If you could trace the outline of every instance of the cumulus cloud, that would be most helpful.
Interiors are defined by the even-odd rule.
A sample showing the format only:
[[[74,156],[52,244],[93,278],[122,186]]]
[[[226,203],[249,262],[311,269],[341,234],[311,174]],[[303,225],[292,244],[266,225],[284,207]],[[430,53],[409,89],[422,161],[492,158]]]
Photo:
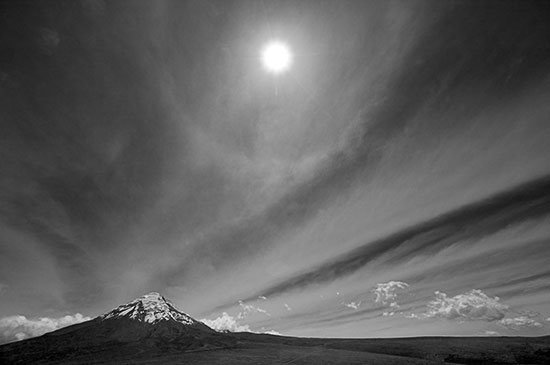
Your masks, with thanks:
[[[25,333],[19,332],[14,335],[14,336],[18,342],[19,341],[22,340],[28,337]]]
[[[202,322],[213,329],[219,332],[229,331],[232,332],[251,332],[251,331],[248,325],[243,325],[239,324],[237,320],[232,316],[225,312],[223,312],[222,315],[213,320],[201,319],[201,323]]]
[[[468,292],[451,297],[448,297],[446,293],[435,291],[436,298],[428,303],[428,310],[425,317],[440,317],[449,319],[468,320],[475,320],[494,321],[503,319],[510,307],[499,302],[500,298],[496,296],[492,298],[488,296],[480,290],[475,289]]]
[[[384,316],[392,316],[399,307],[397,301],[397,290],[405,289],[410,286],[407,283],[399,281],[389,281],[389,282],[377,284],[375,289],[373,289],[374,294],[376,295],[375,302],[389,307],[393,310],[383,313]]]
[[[284,307],[285,307],[287,311],[291,311],[293,309],[286,303],[284,303]]]
[[[517,312],[512,310],[508,305],[501,303],[499,297],[490,297],[478,289],[474,289],[465,293],[450,298],[446,293],[435,291],[435,299],[428,303],[428,309],[425,313],[419,314],[412,313],[404,315],[406,318],[417,319],[439,317],[454,320],[475,320],[491,322],[495,321],[509,329],[518,330],[525,328],[535,328],[542,327],[542,324],[533,318],[539,316],[539,313],[528,311]],[[501,335],[498,332],[487,330],[483,334],[487,336]],[[516,313],[516,317],[505,318],[511,313]]]
[[[505,318],[499,321],[499,323],[511,329],[518,330],[523,328],[534,327],[542,327],[542,324],[538,322],[533,319],[526,316],[518,316],[520,317],[510,318]]]
[[[375,302],[380,303],[387,305],[393,306],[397,305],[396,301],[397,295],[396,291],[399,289],[404,289],[410,286],[407,283],[399,281],[390,281],[386,283],[381,283],[377,284],[375,289],[372,289],[376,296]]]
[[[36,319],[30,319],[22,315],[9,316],[0,319],[0,343],[10,342],[42,335],[49,332],[71,325],[92,319],[79,313],[73,315],[68,315],[58,318],[52,318],[44,317]]]
[[[261,313],[270,316],[272,315],[265,310],[252,304],[247,304],[240,300],[239,299],[238,303],[241,310],[235,317],[230,315],[226,312],[223,312],[222,315],[212,320],[208,319],[201,319],[201,321],[218,332],[230,331],[231,332],[253,332],[248,325],[239,323],[239,320],[242,320],[247,317],[252,313]],[[265,297],[259,297],[260,299],[264,300],[268,299]]]
[[[282,335],[278,332],[273,330],[264,330],[264,328],[260,331],[255,331],[250,329],[249,325],[239,323],[237,316],[237,319],[226,312],[223,312],[222,315],[212,320],[206,319],[201,319],[200,321],[215,330],[219,332],[245,332],[260,333],[276,335]]]
[[[361,304],[361,301],[357,302],[344,303],[346,307],[351,308],[355,310],[357,310]]]

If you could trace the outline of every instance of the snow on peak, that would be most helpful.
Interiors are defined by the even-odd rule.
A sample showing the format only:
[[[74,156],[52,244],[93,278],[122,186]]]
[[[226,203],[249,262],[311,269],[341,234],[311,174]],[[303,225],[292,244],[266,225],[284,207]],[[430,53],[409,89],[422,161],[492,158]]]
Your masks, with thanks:
[[[127,318],[139,321],[153,324],[162,321],[167,321],[174,320],[174,321],[189,325],[194,324],[198,322],[186,314],[178,310],[160,294],[156,292],[151,292],[140,297],[126,304],[122,305],[103,315],[100,318],[104,320],[114,318]]]

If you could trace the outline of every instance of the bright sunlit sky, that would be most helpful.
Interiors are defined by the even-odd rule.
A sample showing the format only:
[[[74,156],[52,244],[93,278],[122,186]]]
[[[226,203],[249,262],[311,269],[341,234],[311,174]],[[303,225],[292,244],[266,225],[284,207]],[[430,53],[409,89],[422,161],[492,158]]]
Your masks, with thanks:
[[[293,58],[292,53],[288,45],[281,41],[277,40],[270,40],[263,46],[261,56],[261,60],[263,65],[267,72],[275,74],[280,74],[289,71],[292,65]]]
[[[301,336],[344,337],[379,337],[441,335],[548,335],[550,326],[550,143],[550,41],[549,4],[532,2],[390,1],[87,1],[3,3],[0,30],[0,342],[13,341],[94,317],[150,291],[160,292],[186,313],[214,327]]]

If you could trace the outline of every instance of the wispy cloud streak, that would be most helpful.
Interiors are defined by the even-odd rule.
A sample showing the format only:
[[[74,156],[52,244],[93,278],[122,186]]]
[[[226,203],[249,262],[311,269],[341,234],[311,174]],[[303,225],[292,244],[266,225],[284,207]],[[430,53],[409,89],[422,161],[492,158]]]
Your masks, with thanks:
[[[436,252],[461,240],[472,238],[481,238],[502,229],[511,224],[515,224],[550,214],[550,177],[546,176],[519,186],[511,190],[497,194],[491,197],[458,209],[431,220],[403,230],[385,238],[365,244],[349,252],[334,260],[319,266],[310,271],[296,276],[253,296],[248,301],[260,295],[272,296],[311,285],[331,281],[353,273],[385,255],[387,262],[395,264],[413,257],[420,252]],[[395,249],[400,249],[398,253],[392,254]]]

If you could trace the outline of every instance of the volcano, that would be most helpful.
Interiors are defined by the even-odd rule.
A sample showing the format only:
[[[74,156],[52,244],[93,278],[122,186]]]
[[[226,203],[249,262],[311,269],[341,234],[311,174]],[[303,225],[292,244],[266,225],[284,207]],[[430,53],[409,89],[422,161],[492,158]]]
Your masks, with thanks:
[[[214,330],[177,309],[174,305],[158,293],[153,292],[135,299],[91,320],[57,330],[25,341],[8,344],[0,347],[0,363],[58,363],[64,361],[81,361],[76,359],[83,358],[82,363],[89,363],[89,358],[101,361],[105,356],[110,357],[112,352],[120,356],[146,353],[152,355],[169,352],[180,352],[206,350],[225,348],[234,344],[235,340]]]
[[[87,332],[92,331],[102,338],[110,338],[126,342],[147,339],[175,340],[184,338],[190,340],[199,339],[216,333],[214,330],[177,309],[159,293],[152,292],[120,306],[93,320]]]
[[[219,333],[180,310],[158,293],[153,292],[135,299],[91,320],[57,330],[38,337],[0,346],[0,364],[209,364],[280,364],[284,363],[303,364],[438,364],[442,363],[467,364],[550,364],[550,337],[432,337],[377,339],[348,339],[302,338],[253,333]]]

